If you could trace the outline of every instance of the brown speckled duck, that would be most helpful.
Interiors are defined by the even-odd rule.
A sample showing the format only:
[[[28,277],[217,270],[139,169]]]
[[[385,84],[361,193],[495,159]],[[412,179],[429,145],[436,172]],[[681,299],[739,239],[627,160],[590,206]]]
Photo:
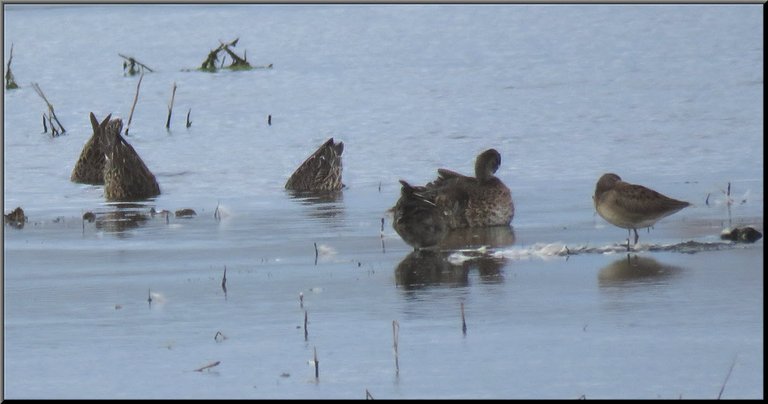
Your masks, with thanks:
[[[100,125],[92,112],[90,117],[94,132],[100,136],[105,157],[105,164],[103,173],[104,181],[104,195],[107,201],[138,201],[154,197],[160,194],[160,189],[155,177],[147,167],[134,149],[120,134],[122,127],[122,120],[115,118],[108,122],[104,121]]]
[[[334,139],[330,138],[298,167],[285,184],[285,189],[295,191],[307,191],[311,192],[326,191],[337,191],[343,189],[342,176],[342,162],[341,157],[344,147],[343,142],[334,143]]]
[[[98,136],[97,128],[101,126],[106,126],[110,130],[115,130],[114,126],[122,124],[120,120],[110,120],[111,114],[106,117],[102,123],[95,128],[93,133],[89,140],[85,143],[78,160],[72,172],[71,177],[72,182],[96,185],[104,185],[104,168],[106,160],[105,157],[102,136]]]
[[[618,175],[611,173],[606,173],[598,180],[593,198],[595,209],[600,216],[610,223],[618,227],[628,229],[628,232],[634,231],[634,245],[639,239],[637,228],[645,228],[653,226],[658,220],[675,213],[686,207],[690,206],[689,202],[677,200],[666,196],[658,192],[640,185],[624,182]],[[627,238],[627,250],[631,249]]]
[[[438,178],[422,187],[413,187],[404,181],[400,199],[392,210],[394,215],[393,226],[397,233],[408,243],[418,249],[436,245],[443,238],[437,233],[442,229],[448,231],[455,229],[494,226],[509,226],[514,215],[514,206],[509,188],[494,175],[501,163],[501,155],[494,149],[488,149],[477,156],[475,164],[475,177],[470,177],[445,169],[438,169]]]

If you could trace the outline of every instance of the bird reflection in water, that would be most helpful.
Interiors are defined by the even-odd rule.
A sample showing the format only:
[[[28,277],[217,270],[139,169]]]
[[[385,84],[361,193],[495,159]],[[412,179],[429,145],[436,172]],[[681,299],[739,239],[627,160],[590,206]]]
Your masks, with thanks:
[[[152,216],[146,205],[129,203],[108,204],[108,210],[99,212],[87,212],[83,217],[83,221],[94,221],[96,229],[109,233],[113,233],[119,236],[124,236],[126,232],[143,226]]]
[[[642,285],[655,285],[664,284],[676,277],[682,272],[682,268],[660,263],[653,258],[627,254],[627,256],[614,262],[600,270],[598,274],[599,287],[628,287]]]
[[[444,238],[438,248],[413,250],[398,265],[395,270],[395,276],[398,287],[402,287],[406,290],[415,290],[433,286],[456,287],[469,286],[471,270],[476,269],[481,281],[485,283],[499,283],[503,281],[503,268],[507,263],[505,258],[489,256],[487,248],[501,248],[514,244],[515,238],[513,229],[508,226],[494,226],[482,228],[469,228],[453,230]],[[456,252],[461,252],[462,259],[458,260],[448,259]]]
[[[308,212],[309,216],[316,219],[326,220],[329,223],[333,223],[343,216],[344,212],[343,203],[343,193],[340,191],[287,191],[291,198],[311,208]]]

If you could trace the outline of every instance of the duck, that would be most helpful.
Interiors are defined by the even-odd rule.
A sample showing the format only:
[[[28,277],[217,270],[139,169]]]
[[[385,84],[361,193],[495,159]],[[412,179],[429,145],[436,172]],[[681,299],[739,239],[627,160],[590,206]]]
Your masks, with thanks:
[[[501,155],[496,149],[488,149],[479,154],[475,161],[475,177],[467,176],[454,171],[442,168],[438,169],[438,178],[424,186],[413,186],[403,180],[399,180],[402,186],[400,198],[392,209],[393,215],[393,227],[405,242],[417,249],[436,246],[452,230],[467,228],[477,228],[495,226],[510,226],[515,210],[510,189],[498,178],[494,175],[501,165]]]
[[[98,135],[98,133],[95,129],[93,133],[85,144],[73,169],[70,179],[73,182],[94,185],[104,185],[104,168],[106,161],[102,143],[103,137]],[[110,120],[111,113],[97,126],[107,125],[108,131],[115,130],[114,126],[120,123],[118,120]]]
[[[135,150],[120,134],[122,127],[122,120],[118,118],[102,121],[100,124],[92,112],[90,118],[94,131],[101,139],[102,151],[105,157],[105,163],[103,172],[104,184],[104,195],[106,200],[111,202],[120,201],[139,201],[155,197],[161,193],[160,188],[153,173],[148,168]]]
[[[689,202],[674,199],[642,185],[634,184],[623,181],[616,173],[605,173],[599,179],[596,185],[593,200],[596,211],[604,219],[615,226],[628,229],[627,250],[630,251],[629,238],[630,232],[634,230],[634,244],[636,245],[639,239],[637,229],[650,227],[663,218],[671,215],[691,205]]]
[[[342,182],[342,161],[341,157],[344,149],[344,145],[341,141],[335,142],[333,137],[331,137],[300,165],[293,173],[287,181],[285,185],[285,189],[293,191],[306,192],[314,192],[337,191],[341,190],[345,186]]]

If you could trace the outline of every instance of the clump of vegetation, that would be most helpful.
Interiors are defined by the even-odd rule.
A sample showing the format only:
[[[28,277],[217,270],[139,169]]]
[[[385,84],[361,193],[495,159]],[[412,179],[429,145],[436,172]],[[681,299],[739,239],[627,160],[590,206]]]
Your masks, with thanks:
[[[245,50],[242,57],[236,54],[231,48],[235,48],[239,39],[238,38],[228,43],[220,42],[220,46],[211,51],[201,65],[199,70],[210,72],[215,72],[219,69],[242,70],[250,70],[256,68],[247,61],[247,56]],[[232,61],[230,65],[224,66],[227,54]],[[272,64],[265,66],[260,66],[257,68],[271,68]],[[219,62],[219,56],[222,51],[226,54],[222,56],[220,63]]]
[[[13,54],[13,44],[12,44],[9,58],[6,69],[5,80],[5,89],[14,89],[19,88],[18,84],[15,81],[15,79],[11,70],[11,65]]]

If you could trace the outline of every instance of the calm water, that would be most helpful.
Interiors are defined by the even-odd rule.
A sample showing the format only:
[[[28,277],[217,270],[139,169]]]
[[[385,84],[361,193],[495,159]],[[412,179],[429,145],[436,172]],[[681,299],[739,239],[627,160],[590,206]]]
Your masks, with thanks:
[[[374,398],[716,398],[733,364],[723,398],[763,398],[763,243],[692,254],[656,251],[652,248],[689,241],[712,244],[728,224],[750,224],[763,231],[763,13],[760,5],[722,6],[407,5],[51,6],[4,6],[4,65],[14,44],[12,70],[22,88],[4,93],[4,213],[22,205],[30,221],[22,230],[4,226],[4,398],[364,398],[367,389]],[[516,206],[513,232],[487,250],[417,255],[393,232],[386,210],[397,201],[400,177],[417,184],[431,180],[439,166],[470,174],[475,155],[491,146],[502,152],[502,165],[497,175],[511,187]],[[119,220],[126,209],[104,202],[101,187],[70,183],[70,173],[91,131],[87,113],[128,117],[139,77],[124,77],[119,53],[132,56],[157,71],[144,76],[128,139],[158,179],[163,194],[127,212],[145,214],[150,209],[193,208],[199,215],[192,219],[148,217],[132,221]],[[596,216],[590,200],[598,176],[609,171],[695,205],[640,233],[640,253],[586,253],[563,257],[552,253],[562,247],[580,251],[620,244],[627,234]],[[330,202],[292,197],[282,187],[294,169],[329,136],[344,141],[344,195]],[[192,72],[220,42],[234,40],[253,65],[273,64],[273,69],[211,73]],[[41,133],[45,104],[30,85],[38,82],[68,133],[56,139]],[[171,131],[164,128],[173,83],[177,85]],[[398,373],[395,368],[393,320],[399,323]],[[86,210],[99,214],[96,223],[81,222]],[[310,363],[316,348],[319,362],[319,379]],[[468,332],[463,335],[460,308],[463,302]],[[730,184],[734,204],[727,206],[724,192]],[[198,373],[194,370],[218,360],[219,365]],[[183,125],[190,108],[192,127]],[[225,267],[227,291],[220,287]]]

